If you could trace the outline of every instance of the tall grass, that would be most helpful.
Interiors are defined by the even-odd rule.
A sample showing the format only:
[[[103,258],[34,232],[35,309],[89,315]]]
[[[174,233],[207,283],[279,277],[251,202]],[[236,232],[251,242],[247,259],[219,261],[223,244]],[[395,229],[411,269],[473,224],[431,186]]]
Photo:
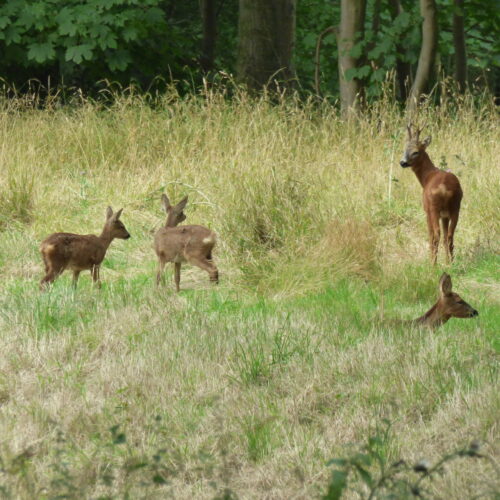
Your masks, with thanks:
[[[421,205],[421,188],[414,175],[396,165],[403,146],[406,119],[390,100],[378,102],[363,117],[345,123],[328,103],[258,100],[239,93],[231,100],[215,92],[181,98],[169,93],[152,104],[133,94],[117,96],[106,105],[81,98],[64,107],[53,101],[41,108],[28,99],[0,100],[0,347],[0,489],[6,498],[183,498],[312,498],[325,493],[330,473],[326,463],[350,442],[363,442],[383,418],[392,421],[392,440],[387,452],[389,459],[432,460],[477,438],[498,461],[499,231],[500,130],[494,106],[468,97],[444,100],[440,107],[423,108],[420,117],[434,138],[428,152],[436,164],[459,175],[465,194],[455,242],[457,257],[453,266],[445,266],[441,248],[438,268],[429,266],[426,223]],[[180,295],[170,282],[158,291],[154,284],[155,263],[151,233],[165,221],[159,204],[162,191],[175,201],[188,194],[187,223],[211,226],[220,236],[214,255],[221,273],[221,286],[213,289],[202,271],[183,267]],[[93,290],[88,276],[81,276],[77,292],[64,274],[45,295],[37,290],[43,270],[37,244],[54,230],[96,234],[102,229],[107,205],[124,209],[122,218],[133,238],[113,243],[100,271],[104,289]],[[408,330],[387,320],[420,316],[436,299],[438,277],[444,269],[451,273],[456,290],[481,313],[478,320],[452,320],[436,333]],[[462,498],[500,486],[491,465],[478,460],[462,471],[457,464],[428,487],[441,498]]]

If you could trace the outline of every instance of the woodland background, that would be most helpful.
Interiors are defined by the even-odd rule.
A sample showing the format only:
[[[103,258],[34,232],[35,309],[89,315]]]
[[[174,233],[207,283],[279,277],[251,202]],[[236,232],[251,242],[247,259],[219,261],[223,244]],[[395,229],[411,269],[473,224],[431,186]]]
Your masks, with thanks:
[[[63,84],[96,93],[111,81],[122,85],[137,84],[144,90],[159,89],[172,82],[183,93],[199,88],[203,84],[234,78],[255,90],[274,81],[281,87],[292,87],[304,94],[313,93],[339,98],[344,108],[353,105],[356,95],[369,99],[379,98],[388,77],[394,82],[394,98],[404,101],[408,96],[429,92],[438,81],[451,77],[462,92],[466,86],[498,93],[500,89],[500,28],[498,2],[494,0],[338,0],[182,0],[5,0],[0,7],[0,76],[18,90],[25,89],[27,80],[36,79],[46,86]]]

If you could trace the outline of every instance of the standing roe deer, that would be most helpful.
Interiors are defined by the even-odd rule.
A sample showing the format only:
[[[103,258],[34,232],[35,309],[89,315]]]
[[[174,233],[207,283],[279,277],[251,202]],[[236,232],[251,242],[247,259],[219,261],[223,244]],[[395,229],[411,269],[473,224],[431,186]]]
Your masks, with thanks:
[[[212,251],[216,242],[216,236],[214,232],[202,225],[188,225],[175,227],[187,218],[183,212],[188,200],[187,196],[175,206],[171,206],[170,201],[164,193],[161,198],[164,209],[167,214],[166,224],[156,232],[154,239],[154,248],[159,260],[157,276],[157,284],[160,284],[166,262],[173,262],[175,267],[175,280],[176,292],[180,291],[180,279],[181,263],[186,262],[199,267],[207,272],[212,282],[218,283],[218,270],[212,259]]]
[[[400,162],[401,168],[411,167],[423,188],[423,204],[427,217],[430,244],[431,260],[436,265],[440,234],[440,221],[443,228],[443,241],[445,249],[447,263],[453,260],[454,234],[458,221],[461,201],[463,194],[458,178],[452,173],[443,171],[435,167],[425,150],[432,140],[428,137],[421,143],[419,139],[422,128],[417,128],[413,136],[410,123],[407,127],[408,133],[408,140],[403,157]]]
[[[99,269],[108,248],[114,238],[129,239],[130,235],[123,224],[119,219],[123,209],[113,213],[112,207],[107,207],[106,220],[101,236],[89,235],[81,235],[69,233],[56,233],[52,234],[42,241],[40,248],[44,262],[46,274],[39,285],[42,290],[47,284],[52,282],[67,269],[71,269],[73,273],[73,285],[76,289],[79,273],[84,270],[90,270],[94,284],[101,286],[99,274]]]
[[[424,326],[433,329],[442,325],[448,321],[451,317],[464,318],[469,318],[478,316],[478,312],[461,298],[458,294],[452,292],[452,283],[450,275],[443,273],[439,282],[439,297],[437,302],[422,316],[408,323],[413,326]]]

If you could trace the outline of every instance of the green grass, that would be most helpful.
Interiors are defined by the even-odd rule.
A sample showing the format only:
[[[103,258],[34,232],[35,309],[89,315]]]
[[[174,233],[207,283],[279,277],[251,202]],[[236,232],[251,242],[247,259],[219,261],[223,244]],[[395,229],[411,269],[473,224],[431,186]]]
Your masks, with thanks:
[[[396,166],[403,144],[404,118],[388,102],[357,122],[343,123],[331,107],[285,101],[274,105],[240,96],[231,103],[211,94],[202,98],[166,99],[153,108],[133,96],[119,98],[109,110],[89,101],[71,108],[45,110],[19,109],[21,102],[0,102],[0,225],[0,491],[4,498],[225,498],[317,498],[326,493],[331,470],[326,464],[332,457],[343,456],[350,443],[364,443],[387,418],[392,423],[390,438],[382,451],[387,460],[432,461],[479,438],[486,453],[499,461],[498,356],[500,349],[499,173],[495,166],[500,143],[495,111],[489,106],[475,107],[467,99],[452,113],[445,107],[425,110],[433,136],[430,157],[459,172],[465,196],[456,238],[457,259],[452,266],[429,266],[425,222],[421,204],[421,189],[413,174]],[[174,202],[188,193],[187,222],[205,224],[219,233],[215,256],[221,275],[220,287],[211,287],[204,272],[184,265],[179,295],[174,292],[172,270],[168,267],[165,287],[155,287],[156,262],[151,235],[164,221],[159,195],[165,190]],[[47,293],[39,293],[38,283],[43,274],[38,244],[51,231],[100,232],[107,204],[124,209],[122,219],[133,238],[113,242],[101,269],[102,289],[94,289],[88,273],[82,273],[76,292],[65,273]],[[434,497],[460,499],[500,488],[499,478],[489,461],[451,462],[444,475],[427,485]],[[421,316],[437,300],[439,275],[445,270],[452,275],[455,290],[481,313],[477,319],[451,321],[434,332],[410,329],[401,322]]]

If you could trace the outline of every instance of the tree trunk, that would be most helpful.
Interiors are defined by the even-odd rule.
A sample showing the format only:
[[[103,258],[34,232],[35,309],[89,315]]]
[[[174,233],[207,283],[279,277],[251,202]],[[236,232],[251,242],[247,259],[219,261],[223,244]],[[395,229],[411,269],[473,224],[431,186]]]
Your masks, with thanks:
[[[239,27],[237,73],[239,81],[244,82],[251,90],[260,90],[274,81],[279,81],[281,85],[292,86],[295,73],[292,63],[292,58],[295,40],[295,30],[296,0],[239,0]]]
[[[415,78],[410,95],[410,109],[417,106],[421,96],[426,90],[434,65],[437,48],[438,31],[437,14],[435,0],[420,0],[420,8],[423,19],[422,28],[422,44]]]
[[[362,84],[358,78],[346,78],[346,74],[349,70],[358,68],[360,58],[354,57],[351,53],[353,47],[357,41],[361,40],[363,36],[366,7],[366,0],[341,0],[341,20],[338,33],[338,48],[339,54],[338,58],[341,110],[344,115],[348,115],[352,111],[356,111],[359,107],[360,95],[362,91]]]
[[[400,39],[396,45],[397,60],[396,58],[396,73],[398,84],[399,99],[404,102],[407,100],[411,83],[411,67],[410,63],[401,59],[401,54],[404,54],[405,49]],[[390,8],[393,21],[404,11],[402,6],[400,0],[390,0]]]
[[[216,0],[200,0],[200,4],[203,30],[202,46],[200,62],[204,72],[208,72],[214,69],[215,48],[217,32],[216,31],[216,5],[215,7]]]
[[[454,0],[453,31],[453,35],[455,54],[455,78],[457,82],[459,91],[463,93],[465,90],[467,83],[467,63],[466,48],[464,26],[463,0]]]

